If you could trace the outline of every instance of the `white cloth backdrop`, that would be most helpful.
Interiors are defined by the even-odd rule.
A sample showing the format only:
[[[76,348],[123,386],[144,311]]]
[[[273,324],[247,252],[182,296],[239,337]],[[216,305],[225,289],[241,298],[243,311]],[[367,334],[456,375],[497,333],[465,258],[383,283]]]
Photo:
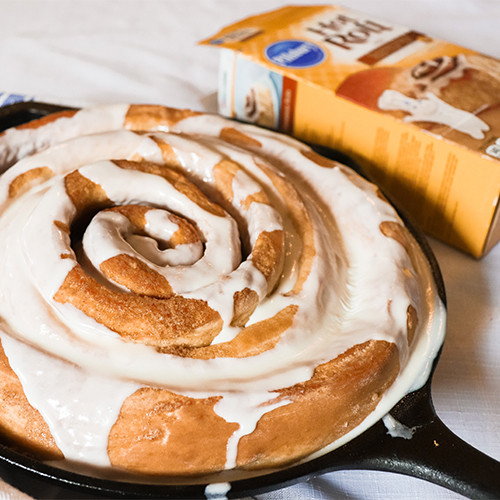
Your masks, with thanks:
[[[278,0],[0,0],[0,90],[38,96],[49,101],[79,105],[115,102],[133,102],[154,103],[212,111],[216,111],[215,95],[217,83],[218,53],[216,49],[196,45],[197,41],[214,33],[221,27],[243,17],[287,4],[321,2]],[[500,460],[500,245],[479,262],[441,243],[431,241],[443,273],[449,301],[449,317],[446,343],[433,383],[434,400],[439,415],[454,432],[474,446]],[[500,57],[500,1],[491,0],[343,0],[340,3],[495,56]],[[387,473],[360,471],[343,471],[329,474],[312,481],[259,497],[264,499],[451,499],[459,495],[420,480]],[[8,491],[0,489],[0,499],[14,498]]]

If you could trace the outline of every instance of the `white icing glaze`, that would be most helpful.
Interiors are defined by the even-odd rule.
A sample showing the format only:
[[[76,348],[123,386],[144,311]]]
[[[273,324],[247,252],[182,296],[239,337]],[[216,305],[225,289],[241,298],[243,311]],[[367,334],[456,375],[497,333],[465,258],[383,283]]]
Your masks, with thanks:
[[[281,406],[287,405],[289,401],[283,400],[277,403],[264,405],[270,400],[274,399],[276,395],[264,392],[265,393],[236,393],[223,398],[214,406],[214,411],[222,417],[228,422],[235,422],[239,424],[239,427],[229,439],[227,452],[226,469],[232,469],[236,466],[236,462],[239,440],[244,436],[249,434],[254,431],[259,419],[266,413]]]
[[[442,100],[434,94],[429,92],[425,94],[425,98],[415,99],[407,96],[396,90],[385,90],[380,97],[378,101],[379,108],[383,110],[401,110],[410,114],[404,117],[404,122],[419,122],[419,121],[443,124],[467,134],[476,139],[480,139],[484,138],[484,132],[489,130],[488,124],[470,112],[456,108]]]
[[[227,499],[227,494],[231,488],[231,484],[228,482],[224,482],[220,483],[212,483],[207,485],[205,489],[205,497],[209,500],[223,500]]]
[[[175,292],[182,293],[191,290],[194,284],[198,287],[204,286],[232,271],[240,261],[240,254],[238,230],[235,221],[231,218],[211,214],[192,201],[187,196],[180,193],[167,181],[152,175],[137,171],[124,170],[110,162],[104,164],[95,164],[80,169],[80,173],[95,183],[103,187],[111,200],[120,205],[125,204],[148,203],[154,206],[166,206],[172,211],[196,222],[200,230],[205,236],[205,249],[203,257],[191,266],[166,267],[154,266],[155,271],[166,276]],[[111,256],[107,253],[95,258],[98,265]],[[101,245],[96,241],[95,253],[99,253]],[[116,250],[115,256],[124,251],[123,247]],[[133,185],[132,189],[126,188]]]
[[[397,420],[391,415],[387,414],[382,420],[387,429],[387,433],[392,437],[396,438],[411,439],[413,436],[417,428],[415,427],[409,427],[403,424]]]
[[[341,167],[326,169],[309,160],[299,151],[305,147],[295,140],[249,126],[237,125],[215,116],[201,115],[182,120],[168,132],[154,132],[150,136],[122,130],[87,136],[82,124],[82,135],[20,160],[0,178],[0,237],[4,243],[0,248],[0,327],[4,348],[31,404],[44,415],[60,449],[69,458],[102,464],[106,453],[104,438],[125,397],[144,384],[158,386],[193,397],[222,396],[215,411],[229,422],[237,422],[240,427],[228,444],[227,468],[234,466],[239,438],[254,429],[261,415],[274,408],[271,391],[310,379],[316,366],[369,339],[381,339],[398,345],[402,372],[366,425],[385,414],[400,397],[423,381],[442,339],[444,310],[434,290],[427,264],[414,269],[402,245],[380,233],[380,221],[400,221],[394,210],[377,196],[373,186]],[[124,342],[118,335],[72,306],[54,301],[53,297],[78,259],[89,259],[96,271],[104,260],[121,253],[134,255],[166,277],[176,293],[204,300],[221,315],[224,325],[214,344],[232,339],[242,328],[231,326],[233,293],[246,287],[256,291],[261,301],[247,325],[267,319],[290,305],[299,305],[292,325],[273,349],[247,358],[192,359],[159,353],[151,347]],[[54,224],[54,220],[70,224],[76,212],[65,190],[62,176],[76,169],[89,180],[100,185],[114,204],[142,203],[156,208],[148,214],[148,234],[152,239],[165,240],[177,227],[167,220],[169,211],[195,222],[205,245],[201,256],[198,248],[180,249],[176,258],[165,257],[146,237],[130,234],[129,222],[118,213],[100,213],[87,228],[80,255],[75,255],[67,234]],[[155,139],[169,143],[192,180],[212,193],[214,182],[213,167],[227,156],[243,167],[232,180],[232,206],[225,208],[236,216],[210,214],[158,176],[119,167],[108,158],[144,158],[161,164],[161,153]],[[315,253],[310,272],[299,293],[289,294],[298,276],[298,259],[303,245],[279,192],[259,165],[273,166],[269,157],[280,158],[280,175],[296,184],[312,223]],[[267,280],[253,264],[251,254],[240,263],[240,226],[247,232],[250,248],[262,231],[285,230],[285,258],[281,276],[273,292],[267,296]],[[20,174],[38,166],[48,166],[56,175],[17,198],[9,198],[9,184]],[[259,141],[263,147],[247,151],[218,139],[221,128],[233,126]],[[58,380],[57,404],[51,404],[51,384],[40,384],[35,357],[40,356],[41,371],[47,358],[59,357],[48,380]],[[406,340],[407,307],[411,302],[422,318],[416,340],[409,350]],[[110,404],[102,425],[95,429],[85,406],[94,407],[96,399]],[[272,205],[254,202],[246,210],[241,201],[263,189],[269,197]],[[109,108],[101,114],[123,120],[124,107]],[[90,373],[85,391],[74,391],[84,372]],[[79,433],[77,439],[68,432],[69,427]],[[261,148],[268,156],[258,156]]]
[[[117,381],[84,371],[63,361],[44,354],[39,351],[17,342],[0,330],[0,337],[5,350],[9,353],[9,360],[14,368],[23,367],[17,373],[22,383],[29,386],[36,379],[37,397],[45,401],[39,407],[50,428],[57,428],[58,432],[54,436],[56,443],[64,452],[66,458],[73,461],[91,463],[97,466],[110,466],[107,450],[108,435],[116,419],[123,400],[141,387],[137,383]],[[64,373],[64,384],[60,378],[60,374]]]
[[[48,124],[35,133],[29,128],[22,130],[7,130],[0,138],[0,164],[2,168],[0,172],[11,165],[18,158],[24,157],[34,152],[71,138],[80,134],[81,130],[85,130],[87,134],[97,133],[121,128],[129,105],[115,105],[91,108],[79,110],[71,119],[64,118]]]

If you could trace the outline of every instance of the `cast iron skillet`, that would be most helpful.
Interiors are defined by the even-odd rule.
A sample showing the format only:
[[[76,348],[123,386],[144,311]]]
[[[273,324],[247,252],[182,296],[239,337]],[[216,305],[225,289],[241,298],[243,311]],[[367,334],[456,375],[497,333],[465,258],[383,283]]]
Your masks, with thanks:
[[[380,421],[346,444],[316,459],[278,471],[232,482],[229,491],[224,495],[228,498],[237,498],[264,493],[301,482],[331,471],[350,469],[377,470],[399,473],[423,479],[442,486],[465,496],[475,498],[500,498],[500,463],[477,450],[452,433],[437,416],[432,402],[431,391],[432,372],[425,385],[420,389],[407,395],[391,410],[390,415],[402,424],[415,430],[411,439],[390,436],[384,423]],[[101,479],[64,471],[22,455],[6,445],[0,444],[0,475],[8,482],[36,498],[148,498],[206,498],[206,484],[158,485],[134,484]],[[23,102],[0,108],[0,131],[62,109],[56,105],[33,102]],[[440,299],[446,304],[445,290],[437,262],[423,235],[408,224],[407,217],[403,217],[429,262]],[[316,149],[319,153],[349,165],[359,171],[355,163],[337,151],[321,147]],[[437,362],[439,354],[434,362],[433,370]]]

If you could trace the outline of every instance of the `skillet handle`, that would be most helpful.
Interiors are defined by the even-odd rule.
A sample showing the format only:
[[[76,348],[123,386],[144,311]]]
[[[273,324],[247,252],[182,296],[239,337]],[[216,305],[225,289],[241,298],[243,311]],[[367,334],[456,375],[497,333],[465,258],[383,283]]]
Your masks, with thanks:
[[[500,498],[500,462],[486,455],[473,447],[454,434],[438,417],[433,406],[428,384],[421,389],[408,395],[391,411],[390,416],[402,425],[400,432],[393,437],[388,432],[388,427],[381,423],[378,424],[378,431],[374,431],[372,447],[373,455],[365,454],[350,464],[353,468],[391,471],[423,479],[447,488],[469,498],[487,498],[496,499]]]

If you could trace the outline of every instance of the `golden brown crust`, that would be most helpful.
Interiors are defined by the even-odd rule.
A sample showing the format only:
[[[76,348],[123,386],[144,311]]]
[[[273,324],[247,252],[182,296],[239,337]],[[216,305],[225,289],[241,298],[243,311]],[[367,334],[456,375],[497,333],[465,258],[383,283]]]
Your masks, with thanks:
[[[231,326],[237,326],[241,327],[245,326],[251,315],[253,313],[259,302],[259,298],[257,293],[249,288],[247,287],[240,291],[236,291],[233,296],[233,300],[234,304],[233,309],[233,317],[231,322]]]
[[[224,127],[221,131],[219,136],[223,140],[237,146],[255,148],[259,148],[263,145],[257,140],[232,127]]]
[[[62,118],[70,118],[76,114],[78,110],[66,110],[58,112],[52,113],[38,119],[34,120],[28,122],[17,126],[16,129],[20,130],[25,129],[33,129],[40,128],[48,124],[56,121]]]
[[[99,268],[107,278],[137,294],[160,298],[168,298],[174,295],[172,288],[165,277],[137,258],[126,254],[120,254],[103,261]],[[110,208],[106,211],[119,213],[127,218],[131,224],[134,234],[146,235],[146,214],[153,208],[140,205],[129,205]],[[172,214],[168,214],[169,220],[178,226],[178,230],[169,238],[168,245],[173,248],[182,244],[192,243],[200,241],[197,231],[188,221]]]
[[[406,227],[401,223],[393,221],[382,221],[379,226],[380,230],[384,236],[391,238],[398,242],[404,249],[409,257],[412,265],[414,269],[416,269],[415,252],[411,250],[414,244],[413,239],[407,227]]]
[[[170,168],[175,169],[180,172],[182,165],[177,154],[172,146],[160,138],[153,136],[150,138],[155,141],[161,151],[162,157],[164,164]]]
[[[61,232],[68,234],[70,234],[70,227],[65,223],[61,221],[55,219],[54,224]]]
[[[84,177],[79,171],[73,171],[64,177],[66,192],[80,215],[82,216],[104,208],[108,207],[112,204],[107,195],[101,186]]]
[[[238,424],[227,422],[215,413],[214,406],[220,398],[195,399],[175,394],[166,390],[150,388],[144,388],[137,391],[124,402],[117,420],[110,432],[108,443],[108,453],[112,465],[135,472],[153,474],[185,475],[209,472],[223,469],[226,461],[226,445],[231,435],[238,428]]]
[[[126,115],[124,125],[125,127],[134,131],[147,131],[156,130],[160,128],[170,127],[182,120],[190,117],[199,115],[201,113],[186,109],[179,109],[156,105],[131,105]]]
[[[212,202],[191,182],[182,174],[163,165],[159,165],[145,161],[138,162],[125,160],[115,160],[114,163],[121,168],[133,170],[137,170],[159,176],[165,179],[178,191],[185,195],[192,201],[208,212],[222,217],[225,216],[225,211],[218,205]]]
[[[12,369],[0,342],[0,430],[3,438],[20,449],[40,459],[47,460],[56,460],[64,458],[56,444],[47,424],[38,411],[30,405],[24,393],[22,385],[17,376]]]
[[[405,249],[407,253],[410,253],[410,246],[409,235],[407,234],[407,230],[401,223],[393,221],[382,221],[379,226],[382,233],[386,236],[392,238],[402,245]]]
[[[305,149],[300,150],[301,154],[314,163],[321,166],[325,168],[334,168],[340,165],[336,162],[319,154],[312,150]]]
[[[389,221],[382,221],[379,226],[380,230],[384,236],[392,238],[400,244],[404,248],[410,259],[414,268],[415,268],[414,256],[414,252],[412,252],[412,239],[408,229],[399,222]],[[413,340],[419,319],[417,310],[411,303],[407,309],[407,337],[408,345],[410,345]],[[412,272],[407,269],[408,274]]]
[[[355,346],[335,359],[316,368],[313,377],[307,381],[277,392],[277,398],[269,404],[281,401],[290,402],[267,413],[260,419],[254,432],[241,438],[238,450],[238,464],[245,468],[264,468],[286,463],[286,457],[293,457],[294,461],[306,456],[334,441],[361,423],[375,408],[384,392],[394,381],[399,371],[399,358],[395,345],[381,341],[370,341],[363,344]]]
[[[132,204],[134,205],[126,205],[116,206],[108,209],[107,211],[119,213],[127,218],[130,222],[136,231],[144,232],[147,223],[146,219],[146,215],[152,208],[144,205]]]
[[[300,196],[294,187],[265,164],[261,162],[257,161],[258,166],[264,171],[280,194],[285,202],[287,210],[295,228],[300,236],[302,243],[301,255],[299,259],[298,272],[298,276],[293,289],[287,294],[291,295],[299,293],[308,277],[311,269],[313,259],[316,252],[313,225],[309,214]]]
[[[193,346],[174,346],[162,349],[162,352],[169,353],[184,357],[189,357],[195,359],[210,359],[227,357],[238,358],[253,356],[260,354],[275,347],[281,336],[291,325],[298,309],[297,305],[292,305],[286,307],[270,318],[253,324],[241,330],[233,340],[222,343],[199,347]]]
[[[408,345],[410,345],[414,338],[418,324],[418,314],[416,309],[410,304],[407,309],[407,337]]]
[[[9,189],[9,197],[12,198],[19,196],[30,189],[36,183],[40,183],[45,181],[53,175],[53,171],[48,167],[38,167],[29,170],[19,175],[10,182]]]
[[[251,204],[254,203],[259,203],[271,205],[271,204],[268,197],[265,192],[261,190],[255,193],[248,195],[245,199],[241,201],[242,206],[244,206],[247,210],[249,209]]]
[[[396,346],[382,341],[370,341],[352,348],[334,360],[319,366],[310,380],[276,392],[276,398],[267,404],[272,404],[282,401],[284,405],[268,412],[259,421],[253,432],[241,438],[238,448],[237,463],[244,468],[256,469],[282,465],[291,457],[295,461],[327,445],[358,425],[377,405],[385,389],[393,382],[399,370],[399,360]],[[108,449],[112,463],[116,466],[149,474],[183,474],[213,472],[225,465],[227,441],[238,426],[217,417],[213,410],[214,398],[195,399],[174,395],[168,391],[150,388],[140,390],[125,401],[119,417],[110,434]],[[213,450],[207,457],[207,449]]]
[[[54,300],[61,303],[70,303],[92,318],[119,334],[125,340],[160,347],[175,345],[209,345],[223,326],[219,313],[210,308],[205,301],[186,298],[176,295],[163,299],[152,297],[129,294],[125,292],[113,290],[99,283],[93,278],[85,273],[80,265],[76,264],[66,277],[63,283],[55,295]]]
[[[214,178],[217,191],[227,201],[231,203],[233,199],[233,187],[232,185],[234,177],[240,168],[238,164],[230,160],[224,159],[219,162],[214,166],[213,171]]]
[[[262,272],[268,283],[268,293],[272,290],[280,276],[282,271],[284,259],[284,234],[282,230],[276,230],[270,232],[262,231],[258,237],[252,250],[251,258],[256,268]],[[214,177],[218,192],[223,196],[225,200],[231,203],[233,200],[233,179],[241,167],[236,163],[230,160],[224,159],[215,165],[214,170]],[[247,196],[241,203],[241,204],[247,211],[252,203],[261,203],[267,205],[271,205],[269,198],[265,192],[261,190]],[[249,316],[254,309],[249,309],[244,313]],[[240,307],[238,315],[242,312]]]
[[[140,234],[146,234],[146,223],[147,225],[146,215],[149,211],[154,210],[154,208],[142,205],[125,205],[121,206],[115,206],[105,211],[115,212],[119,213],[127,218],[130,222],[135,233]],[[172,223],[178,226],[178,230],[171,236],[168,242],[169,246],[173,248],[179,245],[193,243],[200,241],[198,233],[194,226],[187,220],[170,213],[169,212],[168,218]]]
[[[268,283],[268,292],[271,291],[279,278],[282,270],[284,257],[284,234],[282,230],[276,230],[268,232],[266,231],[261,232],[256,241],[252,253],[252,260],[255,266],[264,276]]]
[[[101,263],[100,269],[107,278],[120,285],[124,286],[134,293],[160,299],[165,299],[174,296],[172,288],[166,278],[153,270],[147,265],[137,258],[125,254],[121,254],[110,258]]]

